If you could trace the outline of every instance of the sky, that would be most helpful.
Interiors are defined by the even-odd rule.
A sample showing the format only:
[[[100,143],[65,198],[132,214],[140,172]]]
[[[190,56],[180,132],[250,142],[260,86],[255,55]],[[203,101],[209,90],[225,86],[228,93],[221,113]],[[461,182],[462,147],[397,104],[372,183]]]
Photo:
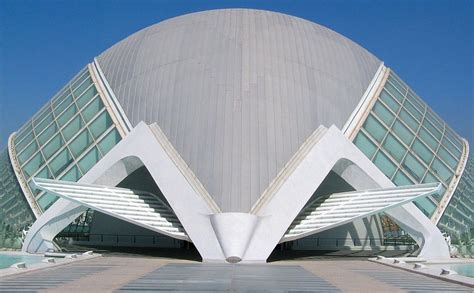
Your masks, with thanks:
[[[392,69],[456,131],[470,142],[472,148],[474,144],[473,46],[474,14],[474,1],[468,0],[398,0],[360,0],[344,1],[338,0],[286,1],[225,1],[182,1],[118,0],[46,1],[0,0],[0,150],[7,146],[8,135],[18,129],[80,70],[96,56],[120,40],[141,29],[171,17],[198,11],[222,8],[253,8],[270,10],[304,18],[327,27],[351,39],[374,54]]]

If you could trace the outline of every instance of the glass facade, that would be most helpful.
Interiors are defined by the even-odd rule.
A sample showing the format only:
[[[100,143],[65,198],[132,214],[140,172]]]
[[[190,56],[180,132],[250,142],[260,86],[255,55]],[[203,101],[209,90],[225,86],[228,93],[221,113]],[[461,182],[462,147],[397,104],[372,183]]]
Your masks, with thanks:
[[[87,67],[86,67],[20,129],[14,139],[14,146],[24,179],[28,184],[40,207],[43,211],[50,207],[55,201],[57,197],[34,190],[31,186],[31,179],[35,177],[73,181],[77,181],[116,144],[120,141],[121,137],[103,103]]]
[[[35,218],[24,196],[11,165],[7,148],[4,151],[0,152],[0,248],[15,249],[20,249],[22,241],[22,231],[27,229],[33,222]]]
[[[441,231],[447,232],[451,236],[453,240],[461,240],[474,239],[474,196],[473,198],[474,190],[474,159],[472,155],[469,156],[466,167],[455,191],[438,224]]]
[[[375,165],[389,178],[397,185],[402,185],[422,183],[441,182],[443,186],[443,193],[449,185],[454,175],[463,151],[463,143],[460,137],[440,118],[394,73],[391,71],[385,84],[362,127],[353,141]],[[438,207],[443,194],[435,196],[417,200],[415,204],[430,218]]]

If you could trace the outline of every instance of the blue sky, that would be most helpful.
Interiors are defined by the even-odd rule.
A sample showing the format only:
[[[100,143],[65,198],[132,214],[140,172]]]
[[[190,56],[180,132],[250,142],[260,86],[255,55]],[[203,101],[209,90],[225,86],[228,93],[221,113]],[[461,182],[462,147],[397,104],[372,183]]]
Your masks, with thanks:
[[[107,48],[129,35],[145,27],[171,17],[187,13],[209,9],[242,7],[272,10],[304,18],[328,27],[344,35],[369,50],[393,69],[444,119],[459,133],[470,141],[471,147],[474,140],[473,50],[474,2],[469,0],[445,1],[430,0],[378,1],[357,0],[347,1],[334,0],[292,1],[139,1],[97,1],[38,1],[0,0],[0,149],[4,149],[9,134],[17,129],[85,65]]]

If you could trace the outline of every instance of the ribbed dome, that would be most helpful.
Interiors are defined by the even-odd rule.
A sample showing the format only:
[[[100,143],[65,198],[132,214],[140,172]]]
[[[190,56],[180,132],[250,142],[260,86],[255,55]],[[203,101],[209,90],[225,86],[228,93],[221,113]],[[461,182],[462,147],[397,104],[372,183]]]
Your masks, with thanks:
[[[326,28],[302,19],[274,12],[243,9],[226,9],[194,13],[170,19],[144,29],[126,38],[100,55],[98,61],[119,102],[133,125],[143,121],[149,124],[156,122],[223,211],[248,211],[276,175],[311,133],[320,125],[342,127],[358,103],[381,63],[377,58],[350,40]]]

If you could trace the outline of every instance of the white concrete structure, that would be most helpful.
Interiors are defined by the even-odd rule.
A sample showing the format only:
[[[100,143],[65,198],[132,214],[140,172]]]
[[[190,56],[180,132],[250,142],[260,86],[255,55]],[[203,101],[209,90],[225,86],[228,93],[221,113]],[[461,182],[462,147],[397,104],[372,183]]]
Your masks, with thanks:
[[[357,240],[391,238],[386,222],[408,235],[419,245],[419,255],[425,258],[449,258],[449,250],[437,225],[461,180],[469,152],[467,142],[454,133],[414,92],[377,58],[360,46],[331,30],[302,19],[272,12],[243,9],[226,9],[195,13],[174,18],[141,30],[111,47],[96,58],[24,129],[11,137],[10,156],[14,164],[13,171],[28,197],[28,204],[37,207],[38,215],[23,243],[23,251],[36,252],[59,249],[53,239],[89,208],[96,211],[88,227],[95,233],[153,233],[192,243],[206,262],[265,262],[278,244],[320,235]],[[58,137],[56,142],[32,131],[37,151],[26,142],[30,129],[40,129],[50,109],[52,122],[48,129]],[[64,102],[70,102],[71,115],[61,119],[67,112]],[[123,224],[124,232],[114,228]]]

